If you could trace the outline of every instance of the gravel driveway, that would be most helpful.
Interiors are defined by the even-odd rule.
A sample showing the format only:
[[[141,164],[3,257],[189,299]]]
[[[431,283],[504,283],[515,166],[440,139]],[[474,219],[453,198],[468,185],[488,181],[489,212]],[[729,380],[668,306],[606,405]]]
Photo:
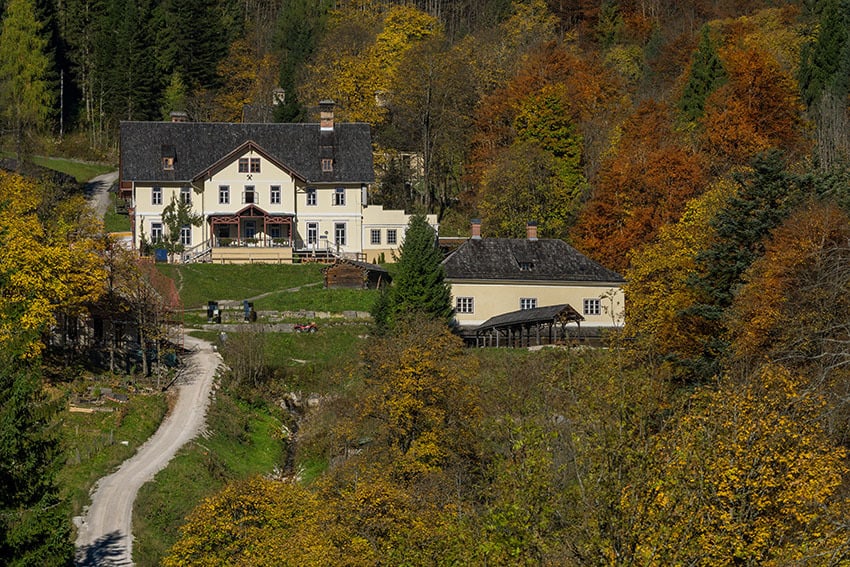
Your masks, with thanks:
[[[180,448],[199,433],[204,424],[212,382],[221,359],[210,343],[196,338],[185,336],[185,346],[192,351],[178,381],[178,401],[155,434],[142,445],[134,456],[123,463],[116,472],[101,479],[96,485],[91,504],[82,517],[74,518],[78,527],[77,548],[77,566],[132,565],[132,518],[133,504],[140,487],[153,478],[156,473],[163,469]]]

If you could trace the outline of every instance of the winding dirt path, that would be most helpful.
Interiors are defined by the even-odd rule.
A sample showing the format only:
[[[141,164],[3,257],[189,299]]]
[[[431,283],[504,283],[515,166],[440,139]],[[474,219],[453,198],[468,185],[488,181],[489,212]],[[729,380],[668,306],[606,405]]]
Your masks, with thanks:
[[[155,434],[142,445],[134,456],[124,462],[116,472],[103,478],[98,482],[92,495],[92,502],[82,517],[76,519],[78,530],[76,563],[80,566],[132,565],[132,518],[133,506],[138,490],[164,468],[180,448],[198,434],[204,425],[212,383],[221,359],[209,342],[186,335],[185,340],[186,348],[192,351],[178,380],[178,398],[175,406]]]

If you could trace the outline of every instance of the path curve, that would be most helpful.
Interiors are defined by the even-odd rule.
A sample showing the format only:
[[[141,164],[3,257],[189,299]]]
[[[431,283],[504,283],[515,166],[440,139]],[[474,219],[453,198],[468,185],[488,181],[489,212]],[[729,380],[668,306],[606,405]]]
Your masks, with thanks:
[[[209,342],[193,337],[185,336],[185,346],[192,351],[186,359],[186,365],[178,381],[178,398],[176,404],[154,435],[141,446],[134,456],[124,462],[116,472],[99,480],[92,495],[92,502],[82,517],[75,519],[78,526],[77,549],[77,566],[92,566],[132,565],[132,518],[133,506],[138,490],[164,468],[180,448],[200,432],[204,424],[213,380],[222,359]]]
[[[92,209],[96,211],[98,218],[103,219],[110,205],[109,190],[118,178],[118,171],[114,171],[97,176],[86,183],[84,191]]]

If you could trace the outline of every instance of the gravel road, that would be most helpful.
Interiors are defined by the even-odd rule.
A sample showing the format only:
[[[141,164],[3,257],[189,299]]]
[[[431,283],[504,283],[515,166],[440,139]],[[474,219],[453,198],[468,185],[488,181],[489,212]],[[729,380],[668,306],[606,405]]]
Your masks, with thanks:
[[[97,213],[99,218],[103,218],[110,204],[109,194],[109,190],[112,185],[118,179],[118,172],[114,171],[96,177],[87,182],[84,190],[85,194],[89,200],[91,206]]]
[[[213,379],[221,360],[210,343],[196,338],[185,336],[185,347],[193,352],[185,360],[185,366],[178,381],[178,401],[155,434],[142,445],[134,456],[123,463],[116,472],[101,479],[96,485],[91,504],[81,517],[75,518],[78,527],[77,548],[77,566],[92,566],[132,565],[132,535],[131,526],[133,506],[139,488],[165,467],[181,446],[193,439],[203,427]]]

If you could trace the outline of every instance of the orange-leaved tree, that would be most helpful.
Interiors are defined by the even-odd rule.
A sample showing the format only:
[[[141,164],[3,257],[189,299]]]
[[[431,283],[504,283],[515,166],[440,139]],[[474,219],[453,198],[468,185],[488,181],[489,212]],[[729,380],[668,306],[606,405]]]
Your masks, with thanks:
[[[706,187],[706,170],[702,157],[678,142],[671,128],[671,110],[663,103],[649,101],[641,104],[623,126],[622,135],[615,150],[602,166],[593,192],[572,232],[577,247],[598,261],[616,270],[625,270],[628,266],[628,255],[631,250],[652,239],[660,227],[679,218],[688,200],[699,195]]]

